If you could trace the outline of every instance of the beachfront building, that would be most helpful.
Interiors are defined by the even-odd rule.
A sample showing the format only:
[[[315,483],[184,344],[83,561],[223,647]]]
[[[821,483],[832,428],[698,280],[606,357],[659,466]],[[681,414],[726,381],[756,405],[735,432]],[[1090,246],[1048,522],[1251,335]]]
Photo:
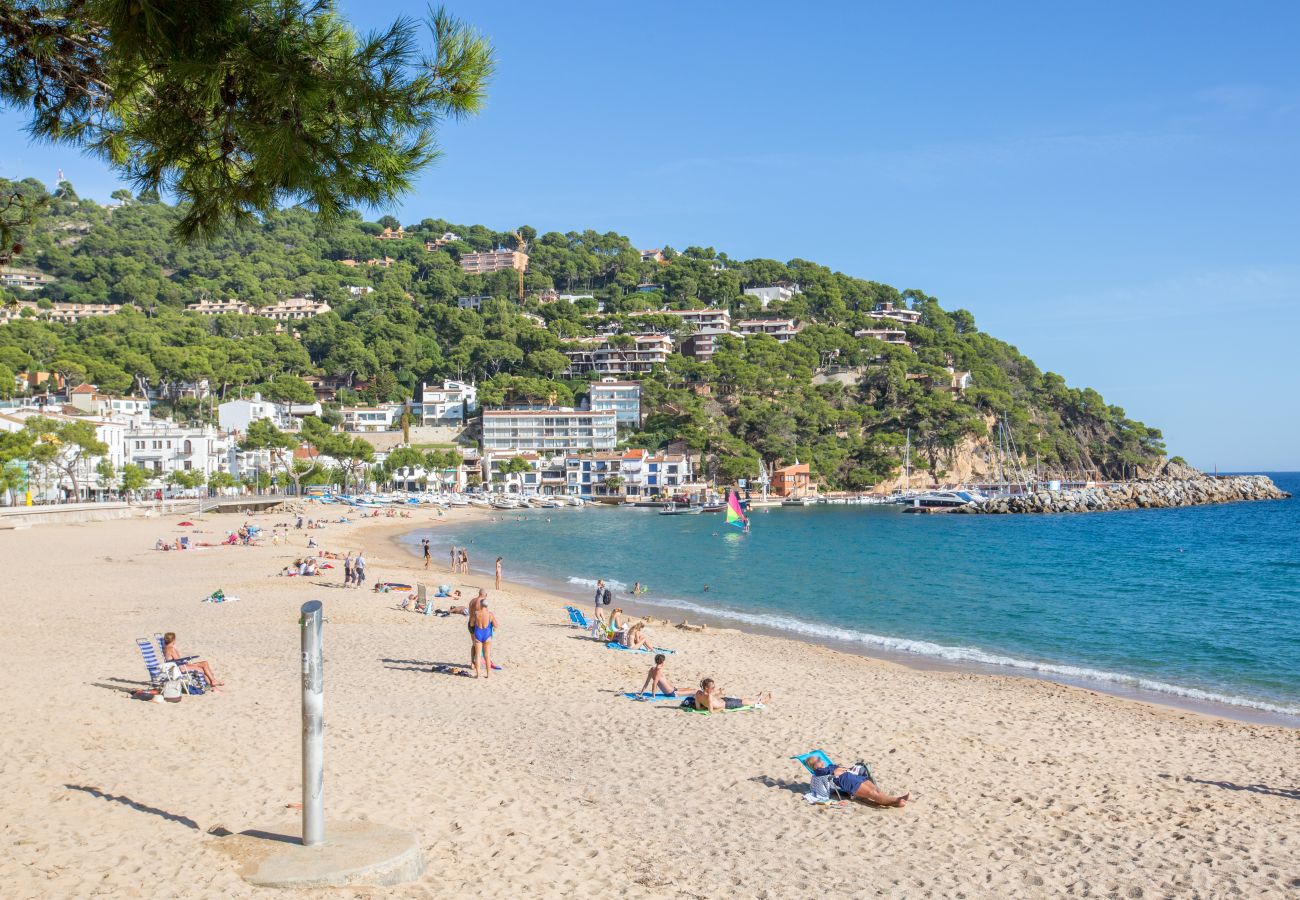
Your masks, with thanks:
[[[757,298],[764,309],[773,301],[782,302],[788,301],[802,292],[798,284],[788,283],[778,283],[770,285],[748,288],[743,291],[744,295]]]
[[[588,408],[598,411],[611,410],[615,412],[617,421],[620,426],[638,427],[641,422],[641,386],[639,382],[631,381],[621,381],[611,377],[607,377],[598,382],[589,383]]]
[[[75,448],[63,447],[59,450],[61,461],[73,466],[76,476],[75,491],[73,480],[62,466],[28,466],[28,487],[34,500],[52,502],[61,500],[72,502],[96,499],[106,492],[115,490],[116,484],[105,482],[96,470],[101,460],[107,459],[112,465],[115,473],[120,471],[126,460],[124,434],[127,426],[124,422],[99,417],[71,416],[44,408],[27,406],[0,412],[0,432],[14,433],[24,429],[29,418],[39,417],[61,423],[80,422],[93,426],[96,439],[106,445],[107,453],[103,456],[82,458],[74,464],[77,452]]]
[[[493,251],[475,252],[462,255],[459,261],[463,272],[467,274],[484,274],[500,270],[513,269],[521,272],[526,271],[529,258],[527,254],[517,250],[499,249]]]
[[[95,386],[90,384],[82,384],[68,392],[69,404],[82,413],[108,418],[132,419],[146,421],[150,419],[151,403],[146,397],[118,397],[99,392]]]
[[[625,336],[583,338],[568,344],[564,351],[571,361],[566,374],[569,378],[590,375],[616,377],[649,373],[655,365],[663,365],[673,350],[673,342],[669,336],[657,334],[638,334]]]
[[[922,315],[920,311],[903,308],[895,308],[892,302],[885,301],[878,304],[869,315],[874,319],[895,321],[907,325],[913,325],[918,323]]]
[[[588,499],[608,499],[631,500],[670,496],[692,482],[692,470],[689,457],[677,454],[654,454],[644,448],[620,452],[570,454],[565,457],[565,489],[568,494]]]
[[[393,430],[400,420],[404,406],[400,404],[386,404],[372,407],[368,406],[341,407],[340,411],[343,418],[342,430],[349,432],[381,432]]]
[[[794,319],[754,319],[750,320],[742,320],[736,323],[736,328],[739,333],[745,336],[764,334],[771,336],[779,342],[784,343],[794,338],[802,330],[803,325]]]
[[[793,498],[804,497],[812,492],[810,468],[808,464],[796,462],[792,465],[776,468],[771,475],[771,489],[775,495],[785,498]]]
[[[484,410],[482,417],[482,446],[485,453],[497,451],[530,451],[545,455],[614,450],[617,439],[617,418],[614,411],[579,410],[555,407],[535,409],[506,409]]]
[[[218,406],[218,423],[221,429],[230,432],[245,433],[251,422],[260,419],[270,419],[274,425],[282,430],[297,431],[301,418],[310,415],[321,416],[322,408],[319,402],[308,404],[284,404],[263,400],[260,393],[255,393],[252,399],[238,398],[227,401]]]
[[[485,451],[481,459],[482,480],[487,489],[494,492],[533,495],[541,493],[542,469],[543,464],[541,455],[532,451]],[[528,464],[527,470],[511,462],[517,458]],[[505,471],[511,469],[516,471]]]
[[[860,329],[853,332],[856,338],[870,337],[887,344],[900,346],[911,347],[910,343],[907,339],[906,332],[902,330],[882,328],[883,329]]]
[[[128,427],[124,433],[124,455],[127,463],[137,465],[154,478],[164,478],[173,471],[200,471],[207,475],[226,469],[233,442],[230,437],[209,426],[194,428],[178,425],[168,420],[157,420]]]
[[[477,404],[477,390],[475,385],[455,380],[444,380],[440,385],[421,384],[421,424],[428,426],[453,426],[461,424],[475,409]]]

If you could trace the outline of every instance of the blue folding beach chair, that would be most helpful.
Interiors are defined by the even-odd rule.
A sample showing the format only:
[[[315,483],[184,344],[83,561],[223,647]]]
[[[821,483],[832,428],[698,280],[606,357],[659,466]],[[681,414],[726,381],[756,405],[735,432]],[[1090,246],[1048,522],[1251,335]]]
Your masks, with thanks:
[[[572,625],[587,630],[591,629],[591,624],[585,617],[584,613],[580,610],[571,606],[566,607]]]
[[[162,682],[166,680],[162,656],[160,650],[155,648],[154,644],[146,639],[135,639],[149,673],[151,686],[161,690]],[[208,687],[206,679],[201,672],[182,672],[181,684],[183,692],[194,695],[203,695]],[[186,657],[175,662],[179,666],[198,657]],[[161,636],[155,636],[161,649]]]
[[[820,749],[814,749],[803,754],[790,757],[800,763],[810,775],[812,781],[807,798],[811,803],[830,803],[846,799],[843,793],[835,783],[832,775],[818,776],[809,761],[811,757],[817,756],[826,760],[827,766],[834,768],[835,765],[827,753]],[[874,783],[872,776],[866,765],[862,764],[865,776]]]

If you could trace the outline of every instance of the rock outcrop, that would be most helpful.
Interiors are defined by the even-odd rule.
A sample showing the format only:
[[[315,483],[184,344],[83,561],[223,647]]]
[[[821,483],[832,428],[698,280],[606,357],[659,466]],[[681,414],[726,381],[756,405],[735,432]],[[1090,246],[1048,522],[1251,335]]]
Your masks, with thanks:
[[[975,514],[1047,513],[1086,512],[1149,508],[1167,508],[1246,501],[1286,499],[1292,495],[1280,489],[1265,475],[1211,477],[1197,472],[1196,477],[1178,478],[1164,477],[1109,486],[1061,491],[1042,490],[1022,495],[985,500],[952,510],[956,513]]]

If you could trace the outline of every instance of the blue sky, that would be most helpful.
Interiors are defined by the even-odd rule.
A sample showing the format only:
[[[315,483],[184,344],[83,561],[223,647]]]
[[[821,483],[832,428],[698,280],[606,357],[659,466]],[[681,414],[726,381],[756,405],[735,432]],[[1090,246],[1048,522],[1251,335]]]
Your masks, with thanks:
[[[1300,323],[1300,92],[1300,7],[1293,4],[954,4],[919,10],[861,4],[495,3],[456,4],[451,10],[479,27],[497,46],[500,67],[483,115],[443,131],[444,156],[397,213],[407,222],[431,216],[504,228],[527,223],[543,231],[591,228],[627,233],[639,246],[713,246],[735,257],[807,258],[855,275],[922,290],[975,314],[978,324],[1076,385],[1091,385],[1132,416],[1163,428],[1171,451],[1207,469],[1300,469],[1300,369],[1292,362]],[[35,176],[52,183],[60,166],[82,194],[105,198],[116,183],[104,167],[67,149],[28,145],[14,136],[0,144],[0,176]],[[423,3],[345,1],[340,5],[362,28],[425,10]],[[16,136],[23,119],[4,112],[0,125]]]

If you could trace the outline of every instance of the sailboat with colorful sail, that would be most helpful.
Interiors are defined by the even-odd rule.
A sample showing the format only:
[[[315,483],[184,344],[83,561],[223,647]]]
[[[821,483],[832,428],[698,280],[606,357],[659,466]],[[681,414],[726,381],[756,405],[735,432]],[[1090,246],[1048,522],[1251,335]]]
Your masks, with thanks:
[[[749,527],[749,522],[742,509],[738,496],[734,490],[728,492],[726,508],[726,520],[727,524],[739,528],[748,533]]]

